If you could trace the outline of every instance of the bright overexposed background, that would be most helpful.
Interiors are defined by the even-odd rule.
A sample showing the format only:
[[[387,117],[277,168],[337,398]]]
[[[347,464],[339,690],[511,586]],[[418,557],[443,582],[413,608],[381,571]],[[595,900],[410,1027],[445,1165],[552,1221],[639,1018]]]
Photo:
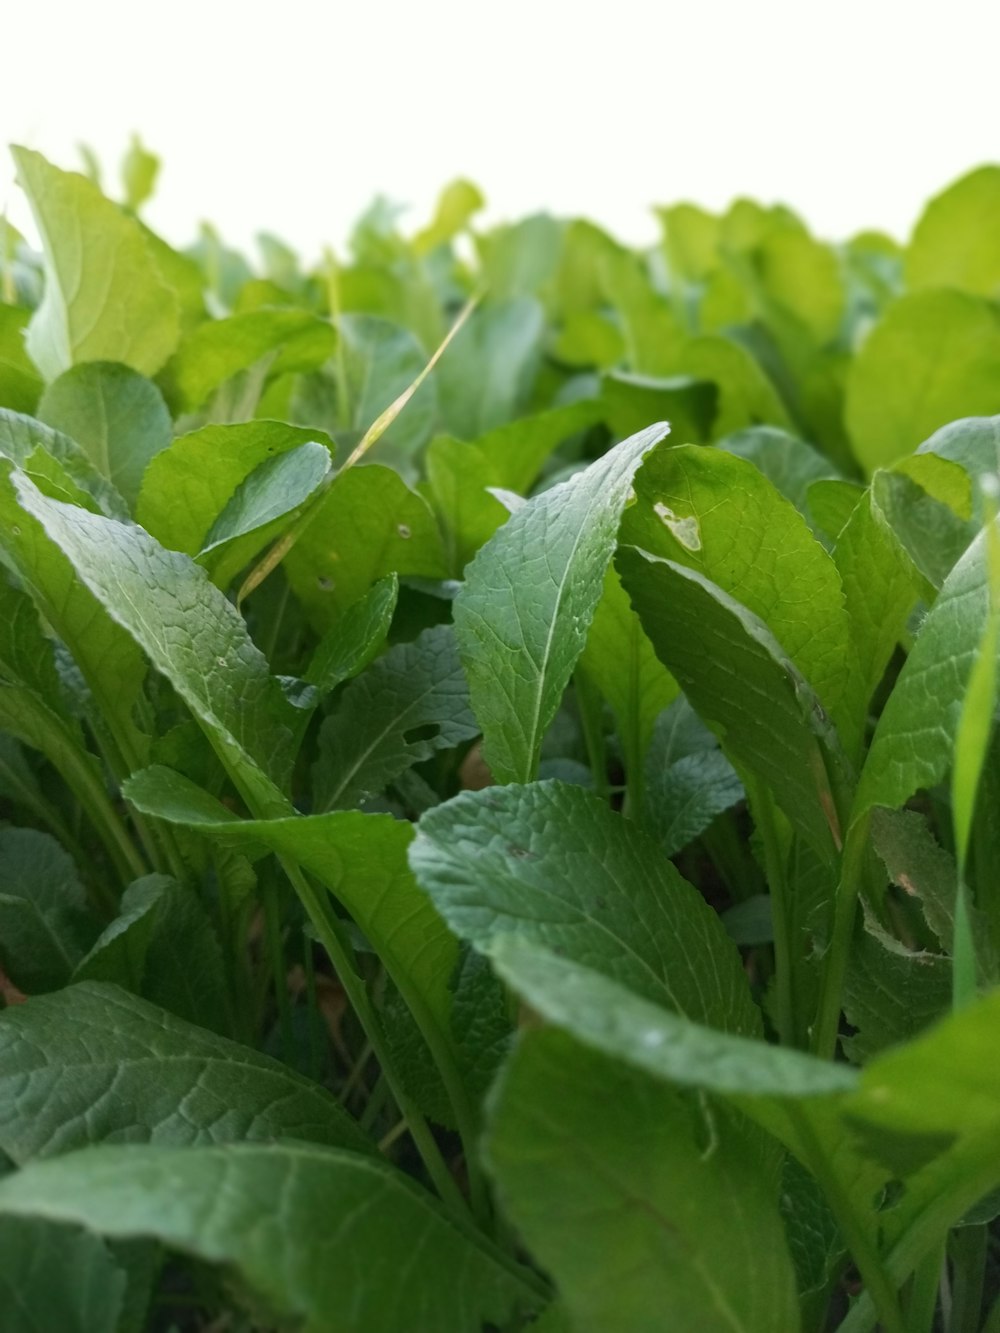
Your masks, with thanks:
[[[0,137],[37,148],[60,165],[79,168],[78,142],[89,143],[104,163],[106,184],[117,187],[117,163],[133,129],[165,162],[148,221],[177,245],[192,239],[199,219],[212,219],[230,241],[248,247],[256,230],[275,231],[313,259],[325,240],[341,244],[351,221],[378,191],[406,204],[413,227],[426,218],[440,184],[461,173],[480,183],[496,220],[540,209],[591,216],[634,243],[656,235],[649,205],[688,198],[717,208],[739,192],[790,203],[823,235],[835,239],[872,225],[904,238],[926,198],[973,165],[1000,158],[997,70],[1000,7],[995,0],[951,0],[945,5],[909,0],[578,0],[421,0],[170,0],[170,4],[140,4],[133,0],[30,0],[5,11],[0,69]],[[0,209],[23,228],[27,214],[5,152],[0,170]]]

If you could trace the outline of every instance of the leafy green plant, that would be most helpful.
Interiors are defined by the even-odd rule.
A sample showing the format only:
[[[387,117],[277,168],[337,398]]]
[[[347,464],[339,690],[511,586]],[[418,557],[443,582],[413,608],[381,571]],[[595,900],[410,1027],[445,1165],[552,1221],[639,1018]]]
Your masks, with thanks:
[[[739,200],[718,216],[686,203],[659,210],[663,241],[648,253],[626,248],[591,223],[541,215],[483,230],[478,189],[458,180],[413,235],[383,201],[359,220],[347,253],[311,269],[271,236],[253,266],[207,227],[190,251],[176,251],[141,221],[159,163],[135,140],[124,163],[120,204],[26,148],[13,150],[42,251],[2,223],[0,271],[0,1321],[9,1333],[136,1333],[142,1329],[473,1330],[988,1333],[1000,1327],[1000,1140],[997,660],[1000,644],[999,168],[982,168],[932,200],[906,248],[874,232],[826,245],[787,208]]]

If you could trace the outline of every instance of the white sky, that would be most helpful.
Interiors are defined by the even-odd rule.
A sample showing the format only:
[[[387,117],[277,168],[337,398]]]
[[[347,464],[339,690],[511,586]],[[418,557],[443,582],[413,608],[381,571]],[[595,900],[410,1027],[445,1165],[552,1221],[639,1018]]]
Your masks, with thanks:
[[[982,160],[1000,160],[1000,2],[989,0],[679,0],[565,3],[561,0],[328,0],[146,0],[5,0],[0,35],[0,139],[35,146],[62,166],[79,167],[76,142],[86,140],[105,162],[106,183],[133,129],[165,160],[158,191],[146,219],[175,243],[187,243],[201,218],[211,218],[231,241],[247,246],[256,230],[274,230],[313,259],[324,241],[341,242],[350,222],[379,190],[410,205],[413,226],[425,219],[441,184],[461,173],[485,189],[495,219],[543,208],[592,216],[629,241],[644,242],[656,234],[648,206],[688,198],[716,208],[741,191],[791,203],[823,234],[835,238],[873,224],[905,237],[926,197]],[[5,152],[0,170],[0,208],[23,227],[25,210]]]

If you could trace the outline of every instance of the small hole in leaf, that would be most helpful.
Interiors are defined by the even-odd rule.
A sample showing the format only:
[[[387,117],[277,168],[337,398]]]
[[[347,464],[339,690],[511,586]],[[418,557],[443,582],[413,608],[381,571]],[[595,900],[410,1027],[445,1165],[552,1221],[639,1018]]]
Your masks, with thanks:
[[[409,526],[405,524],[398,524],[397,529],[398,535],[403,539],[409,539],[411,536],[411,530]]]
[[[321,591],[333,591],[334,587],[334,583],[332,579],[326,576],[317,576],[317,584]]]

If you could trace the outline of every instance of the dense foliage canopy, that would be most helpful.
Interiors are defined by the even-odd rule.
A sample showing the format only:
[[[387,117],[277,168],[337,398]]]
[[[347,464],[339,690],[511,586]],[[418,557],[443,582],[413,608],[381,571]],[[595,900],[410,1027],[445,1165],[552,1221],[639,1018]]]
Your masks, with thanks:
[[[540,215],[484,230],[478,189],[456,180],[416,232],[380,200],[357,223],[347,253],[310,268],[271,235],[251,263],[206,226],[189,251],[174,250],[141,220],[158,164],[134,142],[116,203],[89,179],[14,148],[42,251],[0,219],[0,1324],[5,1333],[126,1333],[205,1329],[380,1333],[820,1333],[1000,1330],[995,1218],[1000,1211],[1000,754],[993,736],[1000,640],[1000,166],[975,171],[931,201],[906,247],[875,231],[828,245],[787,208],[740,199],[719,216],[687,203],[657,210],[663,237],[648,253],[625,247],[589,221]]]

